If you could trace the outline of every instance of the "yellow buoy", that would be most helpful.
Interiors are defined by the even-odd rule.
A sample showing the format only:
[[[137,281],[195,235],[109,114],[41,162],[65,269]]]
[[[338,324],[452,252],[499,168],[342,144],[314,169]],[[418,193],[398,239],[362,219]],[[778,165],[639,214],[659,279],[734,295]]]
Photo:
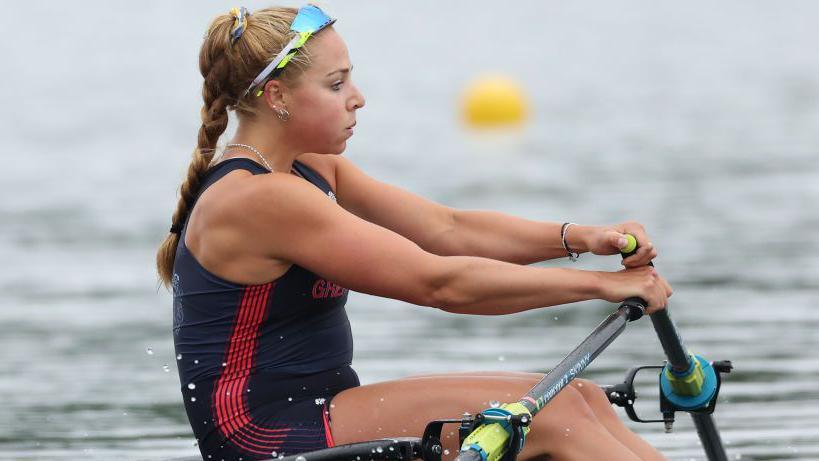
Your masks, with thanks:
[[[527,100],[521,85],[511,78],[500,75],[486,75],[476,79],[465,88],[463,99],[463,118],[471,126],[479,128],[504,127],[518,125],[526,120],[529,110]]]

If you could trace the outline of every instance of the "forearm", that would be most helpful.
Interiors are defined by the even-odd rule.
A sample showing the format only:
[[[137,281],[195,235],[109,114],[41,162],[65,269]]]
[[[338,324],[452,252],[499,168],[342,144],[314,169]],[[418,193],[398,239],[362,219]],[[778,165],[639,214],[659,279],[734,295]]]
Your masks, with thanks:
[[[484,315],[497,315],[514,313],[536,308],[600,298],[601,274],[596,272],[557,268],[545,268],[512,264],[494,260],[482,258],[456,256],[445,258],[443,275],[436,290],[436,307],[449,312]]]
[[[467,256],[477,256],[519,264],[529,264],[540,261],[567,256],[560,237],[561,223],[533,221],[497,212],[487,211],[454,210],[451,231],[445,234],[438,245],[441,254]],[[567,242],[572,250],[583,253],[588,250],[584,237],[591,227],[573,225],[567,233]]]

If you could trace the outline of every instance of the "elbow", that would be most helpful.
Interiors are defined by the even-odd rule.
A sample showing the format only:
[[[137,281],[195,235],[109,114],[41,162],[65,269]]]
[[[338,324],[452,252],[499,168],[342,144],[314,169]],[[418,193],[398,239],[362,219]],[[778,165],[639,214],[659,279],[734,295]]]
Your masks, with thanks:
[[[456,257],[432,256],[423,266],[422,270],[416,273],[413,294],[407,301],[415,304],[434,308],[449,312],[461,312],[465,308],[473,304],[476,300],[470,298],[469,294],[462,289],[462,285],[459,281],[459,275],[463,270],[463,263]]]
[[[463,313],[470,305],[474,304],[474,300],[469,299],[466,295],[456,288],[451,278],[448,277],[441,280],[438,280],[431,283],[425,293],[424,305],[448,312],[455,313]]]

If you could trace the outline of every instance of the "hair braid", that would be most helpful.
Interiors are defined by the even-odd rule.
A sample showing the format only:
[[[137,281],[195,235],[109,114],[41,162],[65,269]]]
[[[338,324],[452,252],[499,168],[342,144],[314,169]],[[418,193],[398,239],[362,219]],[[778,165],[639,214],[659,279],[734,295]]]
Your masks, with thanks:
[[[182,229],[201,189],[202,182],[215,153],[218,140],[228,126],[228,110],[235,110],[241,116],[253,117],[258,103],[255,97],[243,96],[247,87],[257,74],[280,52],[292,35],[290,26],[298,10],[292,8],[266,8],[253,13],[247,17],[246,28],[240,38],[231,45],[231,30],[234,18],[231,14],[224,14],[216,17],[209,28],[199,54],[199,70],[204,79],[202,94],[204,103],[200,113],[202,122],[199,129],[196,147],[193,151],[186,178],[179,190],[179,199],[172,218],[173,230]],[[181,233],[170,232],[158,249],[156,262],[160,281],[166,286],[171,286],[175,256]],[[278,78],[287,82],[294,79],[309,65],[309,52],[306,46],[302,53],[294,57],[288,67]]]
[[[205,78],[202,93],[204,104],[200,112],[202,122],[198,134],[197,146],[193,151],[186,178],[180,187],[180,196],[172,220],[173,225],[179,228],[183,226],[200,191],[203,179],[213,158],[219,137],[223,134],[228,124],[228,101],[230,97],[222,93],[222,88],[227,87],[226,83],[230,76],[228,59],[224,53],[218,54],[213,61],[204,47],[200,56],[200,68]],[[157,254],[157,268],[161,282],[168,287],[171,283],[174,260],[181,233],[171,232],[162,243]]]

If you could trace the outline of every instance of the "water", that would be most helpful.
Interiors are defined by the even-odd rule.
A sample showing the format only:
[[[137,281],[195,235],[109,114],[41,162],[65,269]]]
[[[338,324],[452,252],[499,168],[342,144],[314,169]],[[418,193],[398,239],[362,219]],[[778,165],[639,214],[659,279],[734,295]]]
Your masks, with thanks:
[[[656,264],[675,286],[672,313],[689,347],[711,359],[732,359],[737,370],[728,377],[716,418],[732,459],[819,459],[819,310],[819,211],[819,62],[810,44],[819,42],[815,21],[819,6],[811,2],[626,2],[517,2],[514,8],[484,1],[391,3],[323,2],[339,19],[337,27],[350,46],[357,82],[369,99],[346,155],[372,175],[453,207],[493,209],[534,219],[605,223],[634,218],[646,224],[662,253]],[[168,293],[157,289],[152,254],[168,227],[177,188],[195,140],[199,102],[196,52],[208,19],[233,5],[216,2],[143,2],[126,4],[91,1],[81,8],[63,3],[27,2],[24,16],[9,16],[7,39],[0,42],[4,62],[2,124],[4,167],[0,172],[0,325],[0,459],[162,459],[198,453],[182,408],[170,335],[171,312]],[[355,293],[348,304],[356,339],[355,366],[365,383],[417,373],[469,370],[544,370],[555,363],[612,309],[599,301],[500,318],[457,316]],[[530,93],[534,117],[518,137],[475,136],[462,129],[456,115],[460,88],[482,71],[503,71],[520,79]],[[584,375],[604,383],[617,383],[628,366],[661,362],[661,351],[647,321],[632,326]],[[703,459],[691,422],[682,416],[673,435],[663,434],[659,426],[634,427],[673,460]],[[616,259],[584,256],[576,267],[616,269]],[[650,398],[654,388],[647,382],[643,394]]]

